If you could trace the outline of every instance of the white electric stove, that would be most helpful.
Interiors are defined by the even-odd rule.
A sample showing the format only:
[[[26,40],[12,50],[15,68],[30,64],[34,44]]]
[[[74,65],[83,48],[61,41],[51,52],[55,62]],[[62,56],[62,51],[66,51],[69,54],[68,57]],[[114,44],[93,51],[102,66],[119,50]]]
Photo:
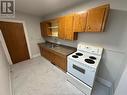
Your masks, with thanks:
[[[79,43],[77,47],[77,51],[67,57],[67,69],[68,81],[69,81],[73,84],[83,92],[87,95],[91,95],[92,90],[94,83],[95,78],[99,63],[100,63],[101,58],[103,50],[103,48],[96,46],[89,45],[85,43],[81,42],[82,43]]]

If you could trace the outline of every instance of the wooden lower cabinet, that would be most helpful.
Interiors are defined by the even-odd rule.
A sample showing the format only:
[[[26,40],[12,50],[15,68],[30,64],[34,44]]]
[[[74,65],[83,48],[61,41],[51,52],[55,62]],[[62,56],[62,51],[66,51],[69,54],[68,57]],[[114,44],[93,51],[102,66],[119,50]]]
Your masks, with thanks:
[[[50,61],[53,62],[54,58],[54,56],[53,58],[54,54],[46,48],[41,48],[41,53],[43,54],[40,54]]]
[[[43,47],[40,47],[41,55],[51,62],[53,64],[57,66],[62,69],[62,70],[66,72],[67,70],[67,61],[66,58],[67,60],[66,56],[64,56],[58,53],[57,55],[57,53],[52,51],[47,48]]]

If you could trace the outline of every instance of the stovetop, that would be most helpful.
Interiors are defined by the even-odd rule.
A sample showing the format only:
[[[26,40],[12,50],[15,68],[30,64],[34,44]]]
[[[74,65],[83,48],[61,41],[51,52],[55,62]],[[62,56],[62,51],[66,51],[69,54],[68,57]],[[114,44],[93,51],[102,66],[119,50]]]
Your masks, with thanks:
[[[68,56],[68,58],[76,61],[80,63],[82,64],[80,65],[86,65],[90,67],[97,68],[101,58],[101,56],[93,54],[86,52],[77,51],[72,54]]]

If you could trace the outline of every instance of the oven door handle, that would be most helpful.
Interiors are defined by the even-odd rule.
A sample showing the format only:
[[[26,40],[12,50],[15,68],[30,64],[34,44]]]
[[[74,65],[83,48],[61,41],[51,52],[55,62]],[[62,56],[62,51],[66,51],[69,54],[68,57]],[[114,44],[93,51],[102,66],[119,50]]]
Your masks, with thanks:
[[[85,70],[78,66],[73,64],[73,68],[78,71],[84,74],[85,74]]]

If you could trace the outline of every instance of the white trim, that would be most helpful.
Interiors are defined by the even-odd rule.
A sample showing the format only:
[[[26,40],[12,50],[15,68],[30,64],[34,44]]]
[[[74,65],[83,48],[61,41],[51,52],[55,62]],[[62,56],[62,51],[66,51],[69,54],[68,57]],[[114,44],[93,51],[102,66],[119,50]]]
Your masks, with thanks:
[[[112,85],[112,83],[102,78],[98,77],[96,77],[96,80],[103,84],[104,85],[108,87],[111,87]]]
[[[22,23],[24,28],[24,32],[25,36],[28,49],[30,57],[31,60],[32,57],[31,48],[30,47],[30,43],[28,37],[28,32],[27,31],[25,22]]]
[[[114,93],[113,84],[110,88],[110,95],[113,95]]]
[[[0,21],[4,21],[4,22],[15,22],[15,23],[22,23],[24,28],[24,34],[25,34],[26,42],[27,43],[28,51],[29,52],[30,60],[32,58],[31,48],[30,48],[30,43],[28,38],[28,34],[25,23],[24,21],[20,21],[20,20],[12,20],[12,19],[0,19]],[[5,49],[4,50],[8,60],[9,61],[9,64],[12,64],[12,61],[10,56],[7,47],[6,47],[6,44],[3,44],[3,45]],[[3,42],[3,39],[2,39],[2,43],[4,43],[5,41]],[[2,33],[1,33],[2,34]],[[3,36],[3,35],[2,35]]]
[[[9,53],[4,39],[1,29],[0,31],[0,40],[3,48],[8,61],[10,65],[13,64]]]
[[[41,54],[39,53],[34,55],[31,57],[34,58],[41,56]]]
[[[109,89],[109,94],[112,95],[113,95],[114,90],[113,89],[113,84],[110,82],[100,77],[96,77],[96,80],[102,84],[108,87]]]
[[[0,21],[7,22],[11,22],[20,23],[24,23],[24,21],[12,19],[0,19]]]

